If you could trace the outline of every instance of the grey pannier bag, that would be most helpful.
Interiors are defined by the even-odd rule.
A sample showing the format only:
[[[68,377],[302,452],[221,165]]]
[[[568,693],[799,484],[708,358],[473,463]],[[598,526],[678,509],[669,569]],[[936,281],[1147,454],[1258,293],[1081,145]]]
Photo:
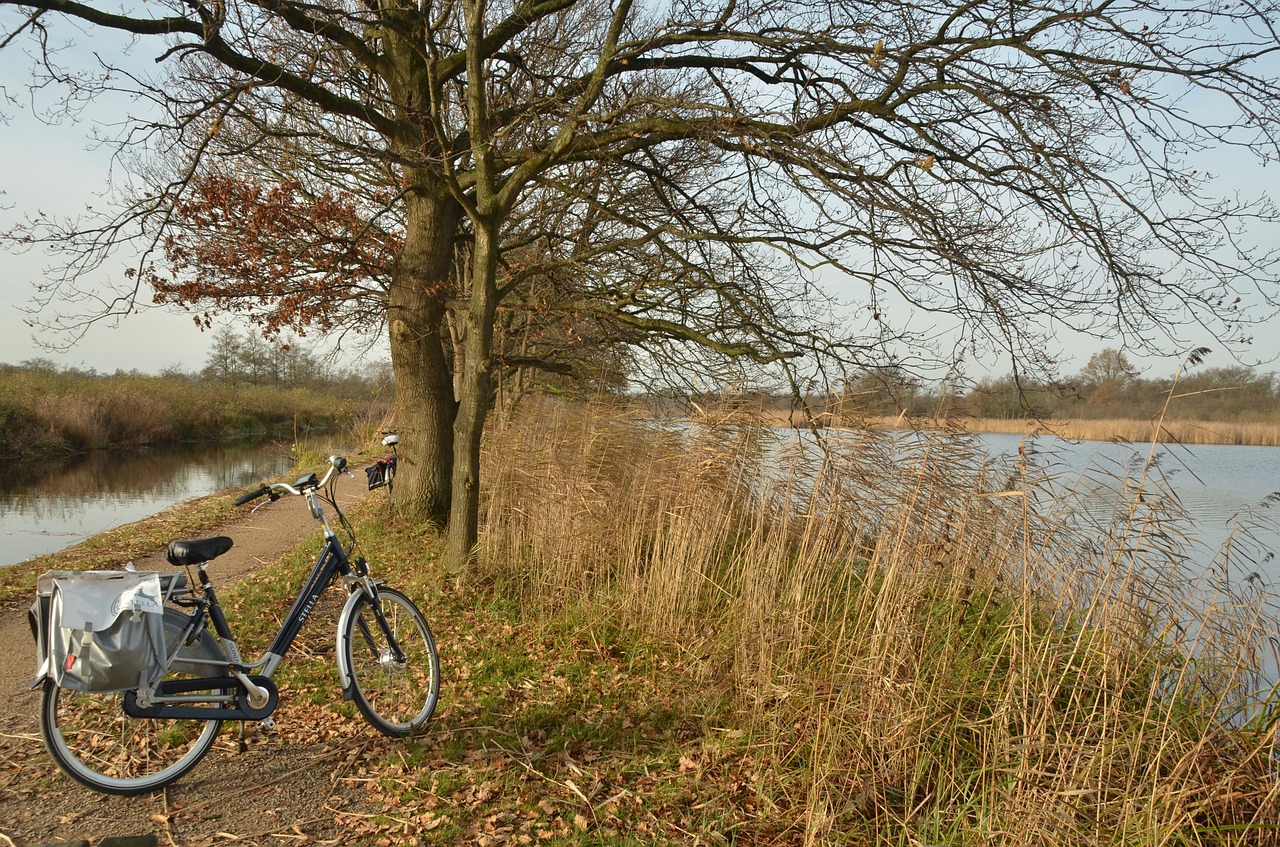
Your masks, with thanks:
[[[164,599],[159,574],[123,571],[60,572],[45,573],[38,582],[36,611],[39,619],[37,641],[39,667],[36,678],[50,677],[58,687],[79,691],[101,693],[129,690],[150,685],[162,675],[166,659],[163,621]]]

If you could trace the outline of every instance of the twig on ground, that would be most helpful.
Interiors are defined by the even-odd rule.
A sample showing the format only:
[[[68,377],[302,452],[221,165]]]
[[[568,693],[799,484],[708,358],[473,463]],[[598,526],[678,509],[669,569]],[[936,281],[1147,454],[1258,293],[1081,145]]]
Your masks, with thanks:
[[[169,787],[165,785],[161,797],[164,810],[164,827],[166,836],[171,847],[179,847],[175,839],[172,824],[172,819],[173,815],[170,811],[169,804]]]
[[[214,836],[234,841],[253,841],[270,836],[276,837],[297,838],[297,835],[284,835],[288,830],[292,830],[305,838],[313,838],[313,836],[308,836],[301,832],[301,827],[323,821],[325,819],[318,817],[245,835],[238,835],[223,831],[218,832]],[[327,841],[316,839],[316,844],[337,844],[336,840]]]
[[[330,788],[321,803],[321,808],[329,809],[328,804],[334,793],[339,783],[368,746],[370,742],[367,739],[354,753],[348,756],[344,765],[332,775]],[[335,811],[330,808],[329,811]]]
[[[267,782],[255,783],[230,793],[223,794],[205,801],[185,807],[186,812],[194,812],[215,804],[224,805],[230,800],[243,795],[259,791],[265,788],[293,779],[297,779],[297,771],[287,773]],[[329,758],[333,755],[333,751],[326,751],[309,759],[310,762],[317,762]]]

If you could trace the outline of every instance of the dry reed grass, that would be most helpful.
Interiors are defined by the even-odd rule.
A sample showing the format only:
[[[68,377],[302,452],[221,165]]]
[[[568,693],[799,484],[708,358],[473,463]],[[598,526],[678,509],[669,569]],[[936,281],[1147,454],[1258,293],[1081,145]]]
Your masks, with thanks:
[[[961,419],[958,424],[968,432],[994,432],[1024,434],[1050,434],[1074,440],[1101,441],[1121,440],[1136,443],[1145,443],[1153,441],[1189,444],[1215,444],[1280,446],[1280,422],[1253,422],[1223,421],[1112,419],[1049,421],[1000,420],[996,419]]]
[[[146,445],[184,440],[203,440],[329,426],[351,419],[354,409],[332,396],[311,390],[253,386],[194,385],[182,376],[121,375],[110,377],[92,377],[70,373],[13,370],[0,372],[0,454],[27,456],[69,454],[112,447]],[[385,413],[385,403],[373,403],[374,407]]]
[[[958,417],[950,419],[925,419],[879,416],[852,418],[820,413],[807,415],[804,411],[775,410],[761,411],[761,422],[770,426],[804,428],[814,425],[820,427],[871,427],[879,429],[914,429],[940,431],[961,430],[972,433],[1004,433],[1026,435],[1053,435],[1072,440],[1097,441],[1125,441],[1133,443],[1159,442],[1163,443],[1280,446],[1280,422],[1250,421],[1215,421],[1180,419],[1134,419],[1124,418],[1049,420]]]
[[[676,644],[709,692],[728,688],[755,755],[769,767],[757,804],[810,844],[1276,844],[1280,797],[1275,768],[1275,699],[1257,698],[1263,651],[1277,629],[1267,596],[1191,577],[1156,479],[1144,470],[1103,527],[1087,532],[1076,523],[1073,505],[1043,497],[1041,473],[1028,461],[993,467],[967,440],[855,430],[802,446],[792,433],[713,413],[686,426],[663,425],[599,405],[583,408],[545,402],[495,424],[485,469],[490,485],[480,559],[500,588],[532,611],[583,615],[590,625]]]

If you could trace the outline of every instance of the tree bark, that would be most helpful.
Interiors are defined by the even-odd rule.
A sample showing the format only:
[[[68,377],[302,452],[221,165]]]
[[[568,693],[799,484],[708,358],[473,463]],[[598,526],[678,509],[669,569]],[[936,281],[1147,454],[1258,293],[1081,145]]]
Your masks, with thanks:
[[[388,327],[392,362],[396,383],[396,422],[401,439],[396,483],[398,500],[410,509],[408,517],[444,528],[449,519],[453,453],[453,427],[457,409],[450,366],[445,354],[445,345],[450,343],[445,321],[446,303],[452,289],[454,238],[461,210],[443,184],[423,179],[419,189],[408,194],[405,243],[394,270],[388,298]]]
[[[497,225],[491,223],[476,225],[471,297],[465,317],[465,355],[462,363],[458,412],[453,429],[454,438],[452,490],[454,497],[450,514],[447,553],[449,569],[456,575],[462,576],[472,560],[478,539],[481,440],[492,397],[492,354],[493,332],[498,296],[495,282],[498,252]]]

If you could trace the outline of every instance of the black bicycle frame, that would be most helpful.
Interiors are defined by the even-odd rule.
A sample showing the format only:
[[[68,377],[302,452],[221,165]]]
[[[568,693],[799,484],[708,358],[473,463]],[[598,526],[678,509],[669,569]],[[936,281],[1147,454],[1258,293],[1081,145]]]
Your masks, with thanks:
[[[347,575],[351,573],[351,567],[345,551],[335,536],[328,536],[326,544],[267,652],[280,658],[284,657],[314,609],[321,595],[338,575]],[[235,643],[235,639],[212,586],[202,569],[200,575],[202,584],[206,592],[206,608],[215,632],[224,641]]]
[[[283,658],[313,611],[319,598],[337,576],[350,574],[351,568],[345,550],[335,536],[329,535],[326,540],[326,545],[317,560],[307,581],[295,600],[268,652]]]
[[[270,647],[257,664],[265,664],[264,675],[244,676],[254,666],[245,665],[212,584],[203,568],[198,573],[205,594],[191,620],[198,622],[206,612],[215,632],[223,642],[224,650],[230,645],[227,668],[236,676],[188,678],[163,681],[156,685],[157,700],[146,707],[138,706],[136,691],[126,692],[123,706],[127,715],[139,718],[156,717],[184,719],[260,720],[269,716],[278,705],[278,692],[271,678],[315,608],[320,596],[338,576],[365,575],[366,569],[361,559],[354,569],[346,551],[333,533],[327,533],[324,547]],[[179,703],[164,698],[199,693],[207,688],[215,688],[222,692],[217,699],[234,690],[236,706],[193,706],[191,698]],[[371,589],[376,621],[395,659],[404,662],[403,652],[379,606],[376,584],[365,580],[366,588]],[[254,705],[244,696],[243,679],[267,693],[267,703]],[[364,620],[357,617],[354,623],[371,646],[376,642]],[[351,692],[344,688],[344,697],[350,698]]]
[[[351,567],[345,551],[335,536],[328,536],[325,546],[267,653],[268,658],[274,655],[278,666],[314,609],[319,597],[337,576],[350,574]],[[138,707],[135,691],[126,692],[123,705],[125,713],[137,718],[154,717],[193,719],[260,720],[271,714],[278,703],[278,694],[269,676],[249,676],[253,683],[266,689],[270,694],[269,702],[262,708],[254,709],[238,695],[236,707],[194,706],[188,704],[157,702],[147,707]],[[224,691],[240,689],[241,683],[235,677],[205,677],[166,681],[157,684],[157,692],[163,697],[201,691],[209,687]],[[205,608],[216,633],[226,643],[235,644],[235,639],[206,574],[201,569],[200,580],[206,591]],[[228,666],[232,672],[246,672],[249,667],[231,661]]]

